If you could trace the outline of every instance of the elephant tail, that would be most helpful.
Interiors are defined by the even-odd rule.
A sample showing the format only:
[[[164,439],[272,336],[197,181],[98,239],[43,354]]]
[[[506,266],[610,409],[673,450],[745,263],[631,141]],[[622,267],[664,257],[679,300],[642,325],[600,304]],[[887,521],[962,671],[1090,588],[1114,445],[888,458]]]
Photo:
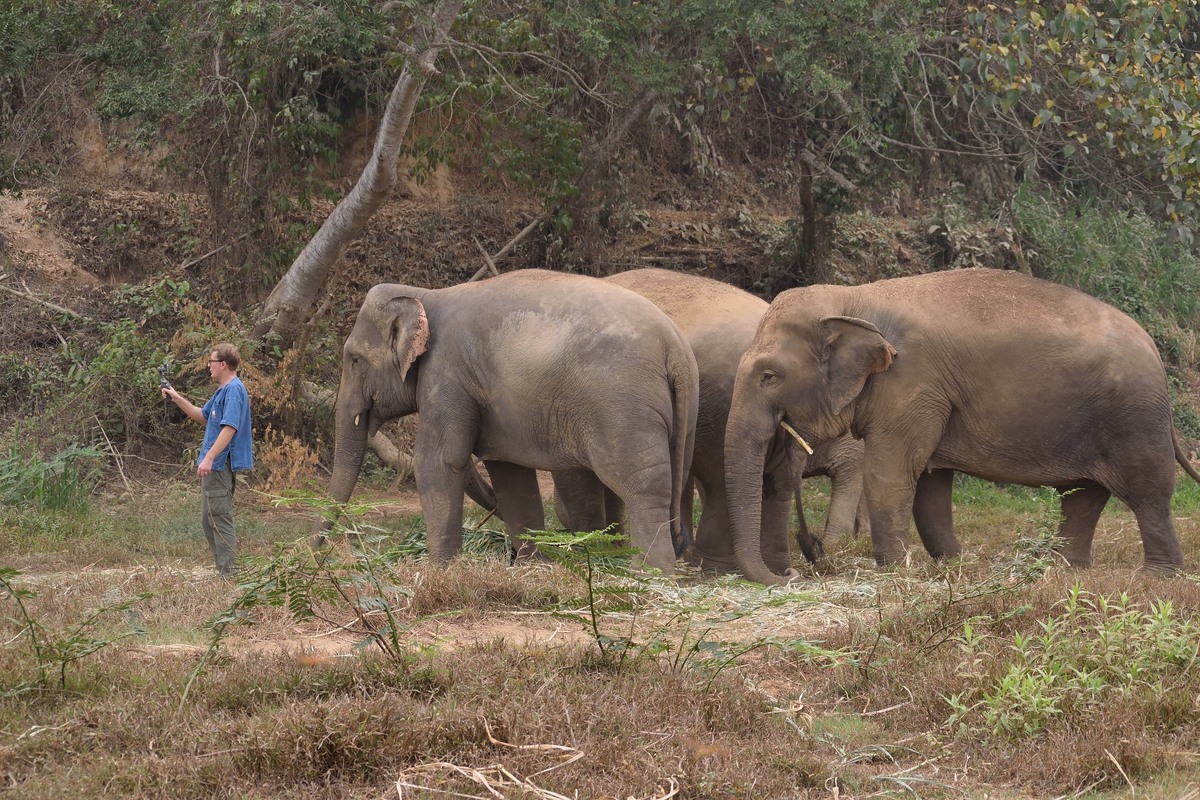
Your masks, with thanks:
[[[670,348],[667,365],[674,395],[672,428],[670,440],[671,450],[672,484],[671,528],[673,544],[676,556],[680,556],[690,544],[691,530],[685,519],[690,519],[691,509],[683,509],[685,485],[690,474],[695,440],[699,398],[698,369],[690,345],[676,329],[678,346]],[[690,492],[685,496],[690,498]]]
[[[1172,425],[1172,433],[1174,450],[1175,456],[1177,461],[1190,476],[1198,483],[1200,483],[1200,474],[1189,462],[1184,452],[1182,442],[1176,429]]]

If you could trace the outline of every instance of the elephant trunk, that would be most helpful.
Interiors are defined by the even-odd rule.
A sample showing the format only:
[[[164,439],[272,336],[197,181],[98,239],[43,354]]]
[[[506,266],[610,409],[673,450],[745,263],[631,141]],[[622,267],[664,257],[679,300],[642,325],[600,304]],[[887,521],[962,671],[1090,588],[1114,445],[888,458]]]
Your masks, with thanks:
[[[735,398],[728,420],[725,439],[726,489],[735,555],[739,570],[746,579],[767,585],[784,583],[786,579],[770,570],[762,558],[761,541],[763,478],[768,449],[775,436],[774,416],[768,409],[752,410]]]
[[[360,474],[368,439],[368,412],[352,412],[344,401],[345,393],[341,393],[335,412],[335,446],[333,464],[328,491],[334,501],[344,503],[349,500]],[[329,528],[329,521],[319,520],[314,529],[314,537],[319,540]]]

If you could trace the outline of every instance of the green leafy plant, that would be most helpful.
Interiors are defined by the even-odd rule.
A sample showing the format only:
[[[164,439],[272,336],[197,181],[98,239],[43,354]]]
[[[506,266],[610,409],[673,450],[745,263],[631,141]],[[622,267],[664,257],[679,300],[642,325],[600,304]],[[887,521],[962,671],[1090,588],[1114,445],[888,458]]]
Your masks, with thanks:
[[[394,582],[394,567],[397,561],[413,554],[409,546],[390,547],[391,533],[361,520],[376,503],[340,503],[310,492],[294,491],[273,499],[280,506],[300,506],[320,516],[329,526],[324,546],[314,547],[308,538],[276,545],[274,554],[265,558],[244,558],[238,574],[238,597],[225,609],[208,622],[209,646],[187,683],[180,703],[182,707],[197,676],[214,660],[231,628],[252,623],[251,611],[261,606],[285,608],[296,621],[319,619],[344,630],[355,630],[360,636],[355,649],[372,646],[392,665],[407,670],[413,655],[411,646],[401,640],[401,634],[427,619],[457,613],[448,612],[401,623],[398,613],[411,600],[412,590]],[[349,611],[354,620],[348,623],[340,617]]]
[[[123,639],[145,634],[138,617],[132,612],[136,604],[151,597],[152,593],[142,593],[133,598],[89,611],[83,620],[61,631],[49,629],[32,616],[26,603],[38,597],[38,592],[16,585],[22,571],[9,567],[0,567],[0,601],[10,600],[17,609],[17,617],[11,618],[28,638],[37,673],[36,680],[24,682],[8,692],[18,693],[34,688],[49,687],[52,674],[56,675],[59,690],[66,688],[68,667]],[[101,624],[114,617],[123,617],[128,624],[128,629],[109,635],[98,635]]]
[[[1040,621],[1037,634],[1014,634],[1008,646],[1012,659],[1004,670],[987,685],[947,697],[953,725],[973,722],[992,736],[1017,740],[1037,737],[1059,717],[1087,717],[1111,703],[1133,699],[1156,703],[1180,686],[1200,655],[1200,633],[1194,620],[1178,616],[1171,601],[1154,601],[1142,607],[1124,593],[1114,598],[1089,592],[1076,583],[1051,615]],[[981,640],[969,623],[958,641],[963,652],[974,659],[981,650]]]
[[[38,510],[81,511],[88,509],[89,499],[99,477],[98,464],[104,453],[97,449],[74,444],[47,459],[12,444],[0,457],[0,501],[11,505],[28,504]]]
[[[619,667],[629,657],[646,658],[666,656],[672,670],[692,669],[706,674],[710,683],[718,674],[747,653],[766,647],[774,647],[812,659],[836,664],[847,658],[846,654],[825,649],[802,638],[763,637],[747,641],[722,640],[711,636],[723,625],[750,617],[757,611],[813,599],[803,592],[774,592],[753,587],[735,578],[719,582],[717,587],[701,586],[690,590],[660,579],[652,570],[633,569],[638,550],[629,545],[625,536],[611,528],[593,532],[541,531],[528,533],[540,552],[578,577],[586,585],[585,608],[560,608],[555,615],[581,623],[597,645],[601,658],[614,659]],[[720,591],[737,588],[739,596],[736,602]]]
[[[558,615],[584,623],[598,647],[602,658],[616,654],[622,659],[636,646],[631,635],[614,636],[602,630],[602,618],[607,614],[634,613],[648,593],[645,583],[629,566],[637,551],[628,544],[626,537],[611,527],[603,530],[580,533],[568,531],[544,531],[530,532],[529,537],[541,553],[579,577],[585,583],[587,603],[583,611],[558,611]]]

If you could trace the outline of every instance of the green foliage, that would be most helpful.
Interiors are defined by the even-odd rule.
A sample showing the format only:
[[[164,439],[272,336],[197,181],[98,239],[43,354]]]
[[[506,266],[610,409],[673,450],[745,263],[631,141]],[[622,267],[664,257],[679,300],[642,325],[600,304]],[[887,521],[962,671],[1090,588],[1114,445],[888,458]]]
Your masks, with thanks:
[[[28,637],[30,649],[34,657],[37,678],[7,690],[11,694],[17,694],[33,689],[48,688],[51,673],[57,673],[59,690],[66,689],[68,667],[123,639],[145,633],[138,617],[133,611],[136,604],[153,596],[145,592],[131,599],[91,610],[84,619],[63,630],[51,630],[30,614],[27,602],[38,597],[37,592],[16,585],[22,574],[19,570],[0,566],[0,601],[9,600],[16,608],[18,616],[9,620],[21,628],[21,637]],[[113,617],[124,618],[126,628],[111,634],[101,632],[102,623]]]
[[[13,505],[28,505],[39,511],[86,511],[93,491],[99,478],[99,463],[105,454],[97,449],[73,445],[44,460],[34,451],[12,445],[0,458],[0,502]]]
[[[1165,213],[1189,242],[1200,197],[1200,61],[1195,60],[1192,31],[1198,17],[1195,0],[1124,0],[1095,7],[1085,3],[1044,4],[1035,0],[1020,0],[1012,7],[969,7],[961,61],[963,103],[996,115],[1010,115],[1026,126],[1025,139],[1039,156],[1087,176],[1093,185],[1113,192],[1133,191]]]
[[[947,698],[953,712],[949,722],[979,725],[992,736],[1017,740],[1037,737],[1059,717],[1085,717],[1123,699],[1135,699],[1153,706],[1183,685],[1186,674],[1200,656],[1200,631],[1193,619],[1178,617],[1171,601],[1154,601],[1142,608],[1125,593],[1113,598],[1088,592],[1076,584],[1054,612],[1040,622],[1037,635],[1014,634],[1009,647],[1014,657],[1002,673],[987,684]],[[969,622],[958,641],[966,659],[975,660],[984,644]]]
[[[587,609],[583,612],[567,611],[560,614],[584,623],[595,641],[603,658],[615,654],[623,659],[635,646],[629,636],[612,636],[601,630],[601,618],[606,613],[632,613],[646,597],[647,589],[629,565],[637,551],[629,545],[626,537],[611,527],[605,530],[579,533],[567,531],[540,531],[527,534],[540,553],[572,572],[584,582],[587,592]]]
[[[1195,349],[1194,331],[1200,321],[1200,261],[1188,247],[1168,239],[1160,224],[1142,213],[1121,211],[1089,200],[1064,201],[1054,198],[1026,184],[1016,194],[1012,208],[1014,222],[1026,244],[1026,256],[1033,272],[1058,283],[1076,287],[1121,309],[1138,321],[1154,337],[1167,361],[1182,364]]]

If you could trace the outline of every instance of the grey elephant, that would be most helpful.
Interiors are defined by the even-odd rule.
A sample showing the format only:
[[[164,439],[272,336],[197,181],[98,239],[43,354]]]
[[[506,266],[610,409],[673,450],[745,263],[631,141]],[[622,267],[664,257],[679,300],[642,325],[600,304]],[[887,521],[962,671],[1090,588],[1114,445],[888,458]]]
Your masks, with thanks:
[[[951,497],[954,470],[1000,482],[1053,487],[1062,491],[1062,555],[1073,565],[1089,565],[1096,522],[1111,494],[1128,504],[1137,518],[1148,568],[1180,569],[1184,559],[1169,510],[1177,462],[1198,482],[1200,477],[1184,456],[1173,425],[1165,371],[1153,340],[1135,321],[1116,309],[1079,291],[1017,273],[984,269],[962,269],[883,281],[858,287],[816,286],[784,291],[773,301],[740,364],[726,434],[727,493],[734,499],[731,522],[739,569],[755,582],[778,583],[785,579],[759,554],[760,465],[773,446],[783,422],[808,441],[820,442],[852,432],[864,441],[864,486],[875,558],[883,566],[905,558],[910,516],[927,551],[936,558],[961,552],[952,528]]]
[[[414,471],[432,559],[445,562],[461,551],[463,495],[473,471],[472,453],[483,460],[518,559],[535,555],[524,533],[543,527],[543,510],[535,469],[587,470],[620,498],[627,513],[626,531],[646,564],[670,572],[675,562],[674,544],[683,485],[690,467],[699,392],[696,362],[678,329],[654,305],[638,295],[594,278],[535,270],[520,270],[485,281],[435,290],[392,284],[375,285],[368,293],[344,346],[340,387],[335,407],[335,455],[329,490],[334,500],[347,501],[359,476],[367,440],[385,421],[419,411],[421,416],[414,447]]]
[[[848,433],[829,441],[813,445],[813,454],[802,457],[802,479],[825,475],[830,478],[830,503],[823,536],[827,539],[870,532],[869,516],[862,490],[863,443]],[[807,528],[802,501],[797,487],[798,542],[813,539]]]
[[[610,276],[605,281],[631,290],[653,302],[681,329],[695,356],[699,371],[700,396],[696,439],[689,486],[683,497],[684,522],[690,526],[692,485],[701,492],[702,511],[694,542],[684,558],[699,566],[724,571],[736,570],[725,487],[725,427],[738,363],[769,304],[731,285],[695,275],[659,269],[637,269]],[[797,471],[807,463],[833,477],[831,513],[827,533],[847,528],[844,509],[849,508],[848,528],[853,529],[855,509],[861,489],[861,445],[848,438],[827,444],[806,463],[804,453],[797,452],[790,438],[780,429],[757,472],[762,486],[760,548],[767,563],[777,572],[786,572],[792,564],[787,540],[792,494],[800,501]],[[599,528],[615,519],[618,506],[610,492],[603,505],[597,502],[597,486],[588,487],[586,474],[565,475],[555,472],[556,504],[561,523],[578,531]],[[815,563],[822,551],[821,539],[811,535],[804,523],[802,507],[796,508],[801,522],[797,537],[802,554]]]

